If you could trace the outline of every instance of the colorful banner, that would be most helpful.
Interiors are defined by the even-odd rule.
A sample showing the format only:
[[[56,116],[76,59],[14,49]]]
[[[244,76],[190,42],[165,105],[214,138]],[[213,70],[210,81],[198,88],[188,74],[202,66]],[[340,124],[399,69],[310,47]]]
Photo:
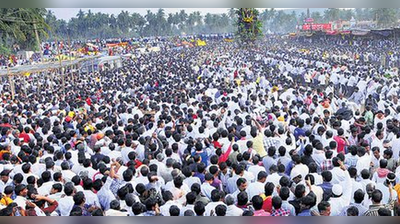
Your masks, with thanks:
[[[198,41],[197,39],[197,46],[206,46],[207,45],[205,41],[199,39]]]
[[[326,24],[305,24],[302,26],[302,30],[319,30],[328,31],[332,29],[332,24],[328,24],[330,23]]]

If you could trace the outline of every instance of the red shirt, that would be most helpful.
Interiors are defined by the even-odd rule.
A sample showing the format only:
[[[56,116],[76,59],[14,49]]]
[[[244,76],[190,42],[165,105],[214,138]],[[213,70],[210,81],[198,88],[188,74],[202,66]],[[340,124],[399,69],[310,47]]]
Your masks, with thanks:
[[[222,145],[217,141],[213,141],[214,148],[218,149],[216,148],[222,148]]]
[[[23,138],[25,143],[29,143],[30,142],[30,138],[29,135],[23,132],[24,133],[20,133],[19,138]]]
[[[90,98],[88,98],[87,97],[86,102],[90,107],[92,103]]]
[[[230,154],[232,150],[232,142],[228,148],[228,150],[219,157],[219,161],[218,162],[219,164],[223,162],[226,162],[227,161]]]
[[[338,136],[334,136],[334,138],[333,138],[337,143],[337,152],[339,153],[343,153],[344,155],[345,151],[346,142],[342,137]]]
[[[263,198],[263,205],[262,209],[267,212],[270,213],[272,212],[272,196],[265,196],[265,194],[261,194],[263,195],[259,195]]]

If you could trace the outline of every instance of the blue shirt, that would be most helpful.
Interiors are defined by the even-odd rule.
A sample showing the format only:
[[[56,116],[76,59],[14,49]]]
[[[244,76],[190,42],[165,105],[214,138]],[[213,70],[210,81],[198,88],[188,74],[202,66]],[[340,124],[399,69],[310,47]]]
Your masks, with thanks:
[[[294,134],[296,141],[298,140],[300,136],[306,136],[306,135],[305,131],[301,128],[297,128],[294,130]]]
[[[297,216],[313,216],[311,215],[311,211],[312,210],[309,209],[305,210],[299,213]]]
[[[323,195],[323,201],[329,201],[329,200],[332,195],[332,189],[333,185],[331,183],[327,182],[323,182],[323,184],[319,185],[318,186],[322,188],[324,192]]]
[[[203,152],[199,153],[197,151],[193,153],[192,152],[192,156],[196,155],[196,154],[200,155],[201,159],[201,162],[205,164],[207,167],[208,161],[208,155],[206,151],[201,151]]]

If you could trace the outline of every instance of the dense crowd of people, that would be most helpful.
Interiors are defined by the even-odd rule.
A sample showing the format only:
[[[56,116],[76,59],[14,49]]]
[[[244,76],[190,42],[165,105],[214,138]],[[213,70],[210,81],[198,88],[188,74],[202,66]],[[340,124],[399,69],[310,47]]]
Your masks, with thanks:
[[[250,47],[241,46],[239,42],[208,41],[207,46],[166,50],[141,55],[137,58],[126,60],[122,68],[108,69],[90,74],[72,72],[63,86],[60,75],[52,78],[40,75],[16,78],[16,97],[12,100],[8,81],[4,79],[1,86],[2,100],[0,107],[0,184],[1,200],[0,215],[5,216],[399,216],[400,212],[398,205],[400,192],[400,123],[399,80],[396,66],[398,57],[388,53],[396,48],[389,40],[370,40],[366,43],[341,45],[333,41],[287,40],[270,38]]]

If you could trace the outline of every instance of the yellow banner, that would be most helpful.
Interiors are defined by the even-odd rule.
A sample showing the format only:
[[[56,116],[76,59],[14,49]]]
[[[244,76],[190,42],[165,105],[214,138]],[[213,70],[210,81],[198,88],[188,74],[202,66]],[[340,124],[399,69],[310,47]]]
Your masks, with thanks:
[[[206,46],[207,45],[206,42],[199,39],[198,41],[197,39],[197,46]]]

